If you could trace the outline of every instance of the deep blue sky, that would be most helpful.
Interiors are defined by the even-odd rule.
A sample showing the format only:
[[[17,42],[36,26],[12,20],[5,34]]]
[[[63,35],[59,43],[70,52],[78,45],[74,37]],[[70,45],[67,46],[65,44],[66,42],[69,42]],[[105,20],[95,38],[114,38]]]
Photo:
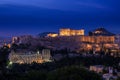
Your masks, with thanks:
[[[75,29],[79,29],[84,28],[86,32],[86,33],[90,30],[92,30],[98,27],[104,27],[110,31],[114,33],[120,33],[120,0],[0,0],[0,36],[11,36],[25,34],[31,34],[35,35],[42,32],[52,31],[53,32],[58,32],[59,28],[64,27],[69,27]]]

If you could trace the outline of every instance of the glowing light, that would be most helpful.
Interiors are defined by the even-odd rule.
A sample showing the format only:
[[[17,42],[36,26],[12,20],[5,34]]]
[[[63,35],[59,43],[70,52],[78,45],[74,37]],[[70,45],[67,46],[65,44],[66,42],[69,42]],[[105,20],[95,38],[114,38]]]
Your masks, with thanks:
[[[10,65],[14,64],[10,61],[9,64]]]
[[[55,33],[51,33],[46,36],[48,37],[57,37],[59,35]]]
[[[80,35],[84,35],[84,30],[83,29],[79,30],[74,30],[67,28],[65,29],[60,29],[60,36],[75,36]]]

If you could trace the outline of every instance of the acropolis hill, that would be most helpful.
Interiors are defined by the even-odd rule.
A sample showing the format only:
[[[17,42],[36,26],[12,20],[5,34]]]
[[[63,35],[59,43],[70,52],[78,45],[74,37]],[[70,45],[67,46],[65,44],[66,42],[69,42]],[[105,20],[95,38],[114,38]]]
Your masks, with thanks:
[[[68,49],[72,51],[75,51],[80,52],[82,50],[88,51],[90,50],[99,51],[104,48],[104,49],[108,50],[109,49],[113,50],[113,52],[119,49],[119,46],[117,42],[116,44],[116,41],[115,34],[111,33],[105,29],[103,28],[99,28],[89,33],[89,35],[85,35],[84,31],[86,30],[82,29],[78,30],[74,30],[67,28],[63,29],[61,29],[59,30],[59,34],[55,33],[50,33],[45,36],[46,37],[37,38],[33,38],[29,36],[28,36],[13,38],[13,43],[17,42],[17,43],[21,42],[19,43],[25,43],[29,42],[31,44],[35,46],[35,44],[38,45],[38,44],[54,50],[59,50],[67,48]]]

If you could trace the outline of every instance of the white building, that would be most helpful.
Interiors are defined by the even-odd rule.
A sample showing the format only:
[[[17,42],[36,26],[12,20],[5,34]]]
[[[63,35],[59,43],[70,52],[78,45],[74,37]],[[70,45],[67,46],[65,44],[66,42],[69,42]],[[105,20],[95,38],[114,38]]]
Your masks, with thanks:
[[[102,73],[104,68],[104,66],[100,65],[96,65],[94,66],[90,66],[90,71],[93,71],[97,73]]]
[[[31,41],[32,39],[33,41],[33,37],[30,35],[21,35],[23,36],[13,37],[12,39],[12,43],[18,44],[23,43],[27,43]]]
[[[111,75],[113,74],[104,74],[103,76],[103,80],[117,80],[118,77],[116,76]]]
[[[50,50],[46,49],[45,49],[41,51],[43,52],[42,53],[36,52],[26,52],[28,53],[24,52],[16,52],[12,51],[9,56],[9,58],[10,62],[14,63],[25,64],[23,63],[30,64],[34,62],[39,63],[48,62],[52,61],[51,58]]]

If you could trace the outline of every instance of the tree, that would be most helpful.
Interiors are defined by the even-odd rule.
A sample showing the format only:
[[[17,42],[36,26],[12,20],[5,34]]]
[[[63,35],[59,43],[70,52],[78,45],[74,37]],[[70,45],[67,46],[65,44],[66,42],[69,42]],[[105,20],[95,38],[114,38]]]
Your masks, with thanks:
[[[4,47],[0,48],[0,69],[2,73],[2,74],[6,73],[6,67],[9,61],[8,57],[10,52],[9,48],[6,46],[2,46]]]
[[[91,54],[95,53],[94,52],[94,50],[92,49],[88,52]]]
[[[46,80],[47,77],[46,77],[46,73],[43,72],[40,72],[40,71],[35,71],[33,70],[33,71],[28,72],[24,77],[21,77],[21,79],[18,80],[23,80],[25,78],[25,79],[27,79],[27,80]],[[24,78],[22,79],[22,78]]]
[[[17,50],[18,46],[17,44],[12,44],[11,49],[13,49],[15,52]]]
[[[70,66],[68,67],[64,67],[51,72],[48,74],[48,79],[46,80],[102,80],[100,76],[97,74],[93,72],[91,72],[85,69],[78,66]]]
[[[117,80],[120,80],[120,78],[119,76]]]

